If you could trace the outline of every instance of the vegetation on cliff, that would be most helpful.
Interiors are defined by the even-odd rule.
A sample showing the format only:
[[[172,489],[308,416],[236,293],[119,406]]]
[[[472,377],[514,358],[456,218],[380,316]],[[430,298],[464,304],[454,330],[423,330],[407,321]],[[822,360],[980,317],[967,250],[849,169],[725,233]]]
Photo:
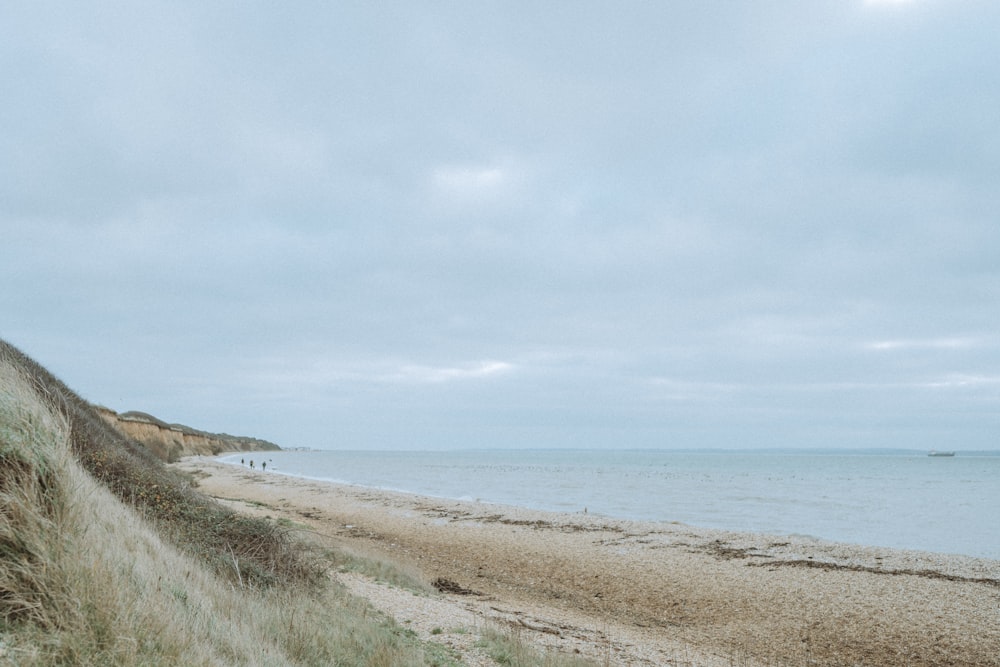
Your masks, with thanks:
[[[94,406],[97,413],[106,421],[128,438],[138,441],[160,459],[170,463],[178,461],[181,457],[195,455],[215,455],[230,451],[277,451],[281,449],[278,445],[261,439],[244,436],[236,436],[224,433],[212,433],[193,428],[182,424],[168,423],[144,412],[134,411],[119,413],[102,406]]]

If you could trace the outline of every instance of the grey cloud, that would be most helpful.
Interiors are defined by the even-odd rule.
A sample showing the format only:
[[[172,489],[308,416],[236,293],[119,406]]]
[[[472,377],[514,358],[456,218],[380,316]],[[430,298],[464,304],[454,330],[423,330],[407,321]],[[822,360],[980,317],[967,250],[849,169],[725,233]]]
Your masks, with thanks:
[[[3,334],[94,400],[202,426],[311,446],[736,445],[905,444],[953,434],[984,447],[982,407],[998,400],[996,384],[960,379],[996,377],[996,151],[997,68],[990,53],[1000,17],[991,3],[913,2],[894,7],[834,1],[620,6],[607,3],[503,3],[406,5],[120,4],[24,7],[0,21],[0,84],[13,102],[0,108],[0,213]]]

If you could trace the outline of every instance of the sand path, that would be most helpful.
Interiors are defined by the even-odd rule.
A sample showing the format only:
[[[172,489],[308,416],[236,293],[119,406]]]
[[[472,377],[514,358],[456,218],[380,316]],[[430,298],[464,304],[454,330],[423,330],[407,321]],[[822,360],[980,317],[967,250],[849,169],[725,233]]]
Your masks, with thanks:
[[[716,531],[672,523],[631,522],[584,514],[554,514],[483,503],[449,501],[255,472],[202,457],[188,457],[177,466],[200,476],[201,490],[248,511],[291,518],[345,545],[364,548],[415,568],[429,581],[446,580],[453,592],[439,598],[482,619],[521,625],[534,641],[623,665],[897,665],[1000,666],[1000,561],[862,547],[795,538]],[[399,591],[395,602],[377,601],[379,589],[355,580],[347,584],[404,623],[399,605],[413,605],[412,594]],[[443,619],[433,626],[443,630],[449,623]]]

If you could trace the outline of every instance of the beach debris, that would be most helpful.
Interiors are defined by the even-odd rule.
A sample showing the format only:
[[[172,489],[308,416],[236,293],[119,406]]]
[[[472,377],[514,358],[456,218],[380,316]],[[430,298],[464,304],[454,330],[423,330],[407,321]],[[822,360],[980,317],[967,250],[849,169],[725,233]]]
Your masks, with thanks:
[[[474,590],[463,587],[459,584],[447,578],[439,577],[432,582],[432,586],[439,591],[452,594],[461,595],[482,595],[482,594]]]
[[[555,635],[560,637],[564,636],[560,629],[547,625],[541,625],[543,624],[529,622],[520,617],[516,619],[518,626],[526,628],[533,631]]]

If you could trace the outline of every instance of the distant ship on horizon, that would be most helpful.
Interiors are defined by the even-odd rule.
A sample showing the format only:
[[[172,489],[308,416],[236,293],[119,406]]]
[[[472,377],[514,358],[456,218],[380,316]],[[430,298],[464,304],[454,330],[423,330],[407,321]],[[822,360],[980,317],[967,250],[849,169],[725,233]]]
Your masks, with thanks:
[[[934,457],[954,457],[956,452],[952,451],[943,451],[931,450],[927,456]]]

